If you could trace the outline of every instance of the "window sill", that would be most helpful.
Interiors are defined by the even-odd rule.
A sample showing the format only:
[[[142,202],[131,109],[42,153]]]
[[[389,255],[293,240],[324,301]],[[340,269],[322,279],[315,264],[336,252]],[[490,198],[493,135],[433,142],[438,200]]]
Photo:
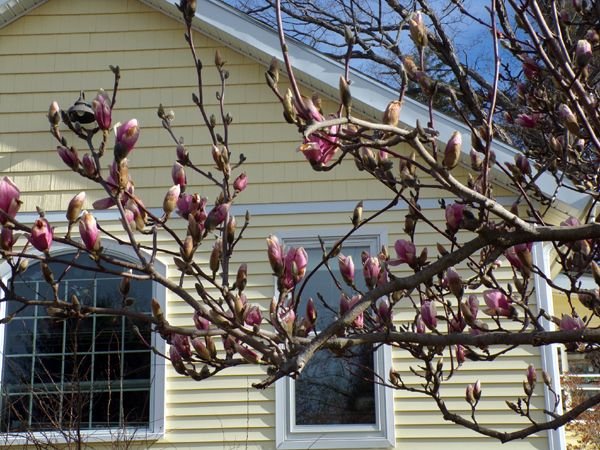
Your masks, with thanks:
[[[159,440],[164,436],[164,432],[152,432],[147,429],[140,429],[129,428],[122,430],[116,430],[113,432],[106,430],[81,430],[81,442],[90,443],[115,443],[120,441],[125,442],[147,442]],[[77,439],[75,430],[72,435],[66,436],[61,432],[53,431],[40,431],[29,433],[0,433],[0,442],[6,445],[24,445],[38,443],[44,443],[61,444],[69,442],[73,442]]]

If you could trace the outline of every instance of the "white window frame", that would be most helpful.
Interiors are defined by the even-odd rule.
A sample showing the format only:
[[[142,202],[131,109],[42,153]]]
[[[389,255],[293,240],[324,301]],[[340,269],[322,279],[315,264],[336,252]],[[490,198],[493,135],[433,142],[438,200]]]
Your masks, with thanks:
[[[394,447],[396,442],[393,397],[393,390],[375,383],[375,405],[376,419],[375,424],[313,425],[296,425],[295,420],[295,382],[290,376],[276,381],[276,449],[308,449],[361,448],[385,448]],[[329,246],[346,233],[347,230],[312,230],[302,232],[277,234],[286,246],[303,246],[314,248],[316,236],[320,236]],[[367,231],[358,232],[347,240],[347,245],[356,246],[364,246],[372,255],[377,254],[382,245],[386,245],[387,230],[372,228]],[[374,368],[377,374],[386,379],[392,364],[391,346],[384,345],[374,352]]]
[[[166,360],[158,354],[166,354],[166,342],[156,333],[152,333],[151,344],[159,353],[151,352],[151,380],[149,414],[149,424],[147,428],[131,427],[108,429],[81,429],[81,440],[86,443],[104,443],[111,442],[118,438],[128,442],[153,441],[163,438],[165,431],[165,400]],[[7,445],[23,445],[38,441],[53,443],[62,443],[66,442],[65,436],[60,432],[51,430],[26,433],[0,433],[0,443]],[[135,253],[129,246],[124,246],[108,239],[103,239],[102,244],[105,252],[117,257],[134,262],[139,262]],[[166,312],[166,288],[158,283],[152,281],[152,295],[159,303],[162,309]],[[65,245],[61,245],[54,243],[51,254],[57,256],[73,252],[73,248]],[[9,265],[3,262],[0,266],[0,276],[6,283],[11,274]],[[154,267],[161,276],[166,276],[167,266],[155,258]],[[0,352],[3,352],[5,337],[5,324],[0,324]],[[0,318],[5,316],[6,302],[0,302]],[[0,389],[2,384],[3,355],[0,353]],[[144,254],[148,259],[150,255]]]

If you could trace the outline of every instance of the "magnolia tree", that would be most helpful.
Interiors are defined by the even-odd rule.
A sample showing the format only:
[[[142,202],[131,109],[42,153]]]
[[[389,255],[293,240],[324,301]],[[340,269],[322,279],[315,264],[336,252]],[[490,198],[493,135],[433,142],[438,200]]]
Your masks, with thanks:
[[[195,65],[199,89],[193,96],[211,142],[215,171],[203,171],[172,128],[172,114],[159,107],[158,115],[176,150],[172,187],[165,193],[162,215],[154,215],[135,191],[128,169],[128,157],[141,133],[136,119],[114,125],[115,137],[111,138],[112,114],[117,104],[119,69],[114,67],[115,83],[112,95],[101,91],[88,106],[83,100],[66,111],[53,102],[48,113],[51,134],[58,143],[58,156],[79,176],[104,188],[106,197],[94,203],[94,209],[116,208],[126,238],[113,237],[84,207],[85,194],[76,195],[67,206],[68,232],[58,235],[43,214],[31,225],[17,221],[20,190],[7,176],[0,183],[1,240],[2,256],[14,276],[27,270],[27,261],[38,261],[55,298],[47,301],[19,296],[11,280],[2,283],[3,301],[44,306],[57,319],[109,314],[147,322],[171,345],[168,357],[177,373],[200,381],[236,365],[261,365],[267,370],[257,388],[266,388],[282,377],[297,377],[320,349],[330,349],[344,356],[358,346],[393,346],[396,351],[408,352],[415,361],[410,371],[421,381],[409,384],[395,369],[375,380],[393,389],[412,391],[431,398],[445,419],[504,442],[563,425],[600,402],[600,394],[576,403],[564,413],[556,406],[542,419],[529,409],[536,384],[552,385],[549,375],[536,366],[523,367],[523,390],[507,403],[507,412],[530,419],[523,429],[511,432],[498,431],[477,422],[478,405],[485,392],[478,380],[465,386],[466,416],[451,411],[443,399],[441,388],[467,360],[491,361],[519,346],[563,343],[571,350],[587,352],[597,348],[600,332],[590,324],[600,311],[598,290],[582,290],[578,279],[589,270],[600,284],[600,270],[595,262],[600,228],[592,214],[597,200],[600,120],[596,91],[597,70],[594,49],[599,43],[597,9],[581,2],[491,1],[486,16],[475,20],[490,30],[495,69],[488,77],[475,73],[458,58],[440,19],[424,0],[409,9],[394,1],[384,2],[402,26],[376,22],[391,17],[349,2],[335,20],[321,21],[317,2],[283,5],[288,17],[315,17],[341,36],[346,70],[340,74],[339,108],[323,112],[318,98],[302,96],[287,53],[281,5],[274,3],[274,17],[279,30],[285,74],[281,75],[275,59],[266,72],[266,82],[281,105],[285,120],[298,130],[299,149],[307,161],[306,170],[332,171],[345,160],[384,185],[391,195],[388,207],[367,216],[358,202],[345,235],[329,248],[323,243],[323,256],[309,274],[305,249],[284,246],[275,233],[267,238],[265,252],[278,285],[268,311],[248,302],[244,290],[253,283],[245,264],[233,268],[230,262],[251,218],[239,227],[229,212],[232,204],[242,198],[249,179],[241,170],[245,157],[236,154],[227,141],[232,120],[223,103],[228,73],[218,51],[214,62],[221,81],[218,118],[205,108],[202,63],[197,57],[191,33],[196,1],[181,1],[179,6],[186,26],[185,36]],[[62,261],[51,250],[60,243],[96,260],[98,271],[108,271],[122,277],[121,291],[126,299],[130,279],[142,279],[161,284],[190,307],[189,327],[172,327],[155,299],[150,317],[128,308],[102,308],[59,295],[60,274],[52,273],[49,263]],[[363,121],[352,114],[350,58],[366,56],[396,71],[400,81],[397,98],[389,103],[380,122]],[[447,143],[440,143],[432,110],[429,123],[407,128],[398,122],[407,84],[416,83],[432,109],[435,97],[446,96],[472,132],[471,143],[461,142],[461,133],[455,132]],[[409,205],[404,224],[404,237],[375,255],[364,251],[359,262],[345,255],[345,243],[353,234],[403,200]],[[303,299],[303,287],[317,269],[339,266],[339,307],[332,322],[322,329],[315,329],[319,299]],[[559,225],[546,223],[543,209],[551,207],[555,196],[548,199],[536,183],[544,172],[556,178],[557,190],[572,190],[588,196],[590,208],[581,221],[572,216]],[[567,295],[571,312],[555,318],[533,305],[533,276],[539,276]],[[567,288],[557,286],[532,261],[532,244],[546,242],[571,283]],[[446,227],[440,228],[418,204],[421,192],[432,187],[443,193]],[[517,202],[508,209],[493,198],[490,171],[502,171],[519,194]],[[493,149],[493,135],[512,140],[518,151],[514,163],[497,164]],[[188,192],[186,174],[208,179],[219,195],[211,206],[200,194]],[[416,225],[433,228],[438,236],[437,255],[415,245]],[[454,74],[449,84],[428,74],[425,54],[429,51]],[[120,260],[104,250],[102,242],[112,238],[137,254],[137,262]],[[464,182],[453,175],[464,147],[471,147],[471,176]],[[181,276],[167,279],[154,268],[155,258],[173,261]],[[418,56],[416,60],[403,54],[396,44],[398,33],[408,35]],[[496,274],[504,255],[514,280],[504,284]],[[394,311],[402,306],[412,308],[412,320],[394,321]],[[177,253],[158,247],[162,235],[177,243]],[[211,252],[206,263],[197,258],[201,248]],[[411,275],[400,276],[394,266],[409,268]],[[284,75],[290,86],[284,93],[278,82]],[[505,64],[501,58],[500,45],[512,57]],[[87,149],[83,156],[74,147],[79,139]],[[187,225],[185,234],[176,231],[181,220]],[[459,275],[458,265],[469,270],[469,276]],[[468,15],[457,0],[454,7]],[[77,226],[80,238],[70,234]],[[342,293],[344,284],[353,294]],[[27,237],[16,242],[19,232]]]

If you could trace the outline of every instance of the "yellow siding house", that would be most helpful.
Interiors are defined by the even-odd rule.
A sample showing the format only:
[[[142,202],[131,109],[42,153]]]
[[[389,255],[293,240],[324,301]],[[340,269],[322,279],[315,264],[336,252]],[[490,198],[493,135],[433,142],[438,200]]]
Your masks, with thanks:
[[[190,96],[197,87],[192,58],[183,37],[184,28],[173,0],[8,0],[0,4],[0,172],[11,177],[21,189],[24,202],[18,220],[31,223],[37,217],[36,206],[42,206],[58,234],[66,232],[64,211],[71,197],[85,189],[89,204],[103,196],[97,187],[75,175],[58,159],[45,115],[52,100],[68,108],[84,90],[90,100],[99,88],[112,90],[113,77],[108,65],[120,65],[121,77],[114,122],[136,117],[141,125],[140,139],[130,158],[130,171],[145,206],[159,210],[166,190],[171,186],[170,172],[176,150],[155,114],[159,103],[175,111],[175,134],[183,136],[193,159],[209,171],[212,164],[208,136]],[[258,367],[240,367],[199,383],[180,376],[162,358],[143,354],[153,362],[143,381],[127,380],[128,390],[116,401],[123,409],[144,401],[139,426],[117,432],[106,429],[94,417],[107,403],[106,399],[90,407],[83,436],[90,448],[107,448],[125,433],[136,448],[173,449],[378,448],[405,450],[524,449],[563,450],[565,438],[560,431],[543,432],[524,440],[503,445],[442,420],[432,401],[412,394],[376,387],[374,417],[372,425],[333,425],[303,426],[295,422],[294,384],[286,380],[262,392],[251,387],[265,375]],[[387,203],[387,191],[358,172],[352,163],[345,163],[332,172],[314,172],[296,150],[300,139],[294,129],[283,122],[281,107],[264,83],[264,71],[273,56],[281,57],[276,32],[215,0],[198,0],[194,39],[204,66],[208,112],[218,112],[214,93],[220,86],[212,61],[218,48],[230,71],[224,104],[234,119],[230,135],[231,150],[248,158],[243,167],[251,182],[233,211],[240,221],[247,209],[252,219],[234,263],[247,262],[250,276],[249,299],[267,308],[275,288],[265,251],[265,237],[276,232],[286,242],[315,248],[317,234],[332,240],[346,232],[352,209],[358,200],[364,201],[366,211],[375,211]],[[449,408],[468,415],[464,394],[465,385],[481,378],[485,393],[479,416],[481,423],[509,431],[527,422],[507,411],[505,401],[518,397],[527,364],[544,367],[559,380],[556,353],[521,347],[492,363],[467,363],[444,390]],[[324,98],[324,110],[334,110],[340,66],[307,47],[290,41],[290,52],[299,82],[308,94],[316,91]],[[352,74],[355,113],[376,120],[396,93],[364,75]],[[402,225],[408,206],[401,203],[358,236],[351,245],[376,249],[402,238]],[[172,325],[191,326],[190,308],[181,301],[152,286]],[[390,365],[410,379],[410,355],[386,351],[376,353],[374,365],[385,376]],[[400,120],[410,126],[427,122],[427,108],[407,99]],[[436,123],[443,141],[458,129],[469,143],[469,130],[454,120],[438,113]],[[124,234],[114,211],[94,211],[100,225],[120,238]],[[555,208],[556,221],[585,209],[581,199],[572,198]],[[443,228],[444,217],[434,192],[426,192],[422,204]],[[189,190],[213,199],[217,194],[207,182],[188,173]],[[495,195],[508,206],[516,196],[497,173]],[[0,353],[18,346],[8,327],[0,327]],[[417,246],[435,248],[436,234],[425,228],[416,237]],[[541,417],[551,398],[539,387],[533,402]],[[28,436],[4,433],[0,447],[23,444]],[[21,421],[32,419],[36,399],[25,395]],[[169,259],[159,261],[164,274],[177,278],[178,272]],[[500,161],[512,160],[512,150],[500,144],[495,149]],[[7,363],[0,370],[0,386],[9,385]],[[398,322],[412,319],[408,308],[395,314]],[[546,294],[537,296],[541,307],[551,308]],[[57,431],[41,437],[61,442],[61,433]],[[38,377],[35,369],[23,363],[26,376]],[[174,243],[163,237],[160,245],[174,251]],[[536,249],[538,262],[545,260],[542,247]],[[4,417],[3,432],[14,422]],[[154,343],[162,352],[165,345],[155,338]],[[118,254],[119,245],[104,245]],[[23,357],[16,349],[11,362]],[[184,234],[185,224],[181,220],[177,230]],[[99,343],[94,358],[100,364]]]

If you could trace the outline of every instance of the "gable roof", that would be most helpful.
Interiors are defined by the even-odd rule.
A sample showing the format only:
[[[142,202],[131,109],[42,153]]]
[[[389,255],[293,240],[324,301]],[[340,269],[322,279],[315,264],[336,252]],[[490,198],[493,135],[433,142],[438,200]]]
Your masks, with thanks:
[[[268,66],[273,56],[281,58],[281,51],[277,32],[255,19],[217,0],[198,0],[196,17],[193,24],[196,30],[262,64]],[[338,90],[339,76],[345,70],[343,66],[306,45],[293,39],[288,39],[287,43],[296,78],[302,85],[336,99],[339,95]],[[380,118],[390,100],[397,98],[397,91],[359,72],[352,70],[351,74],[354,109],[369,117],[376,119]],[[545,173],[538,178],[538,185],[544,194],[557,200],[555,207],[564,213],[577,215],[581,214],[589,203],[589,196],[573,191],[567,192],[562,188],[556,196],[556,181],[552,175]],[[0,0],[0,29],[48,0]],[[434,110],[434,118],[440,141],[446,142],[454,131],[459,131],[463,136],[463,142],[470,142],[470,130],[465,124],[445,114]],[[405,97],[400,117],[401,122],[408,126],[414,126],[416,122],[427,123],[429,119],[428,107],[413,99]],[[178,0],[139,0],[143,3],[181,22],[182,18],[177,6]],[[497,161],[502,164],[514,161],[515,149],[501,142],[494,141],[493,146]],[[495,174],[496,181],[507,185],[508,179],[498,169]],[[462,148],[464,157],[468,158],[470,147],[466,145]]]

